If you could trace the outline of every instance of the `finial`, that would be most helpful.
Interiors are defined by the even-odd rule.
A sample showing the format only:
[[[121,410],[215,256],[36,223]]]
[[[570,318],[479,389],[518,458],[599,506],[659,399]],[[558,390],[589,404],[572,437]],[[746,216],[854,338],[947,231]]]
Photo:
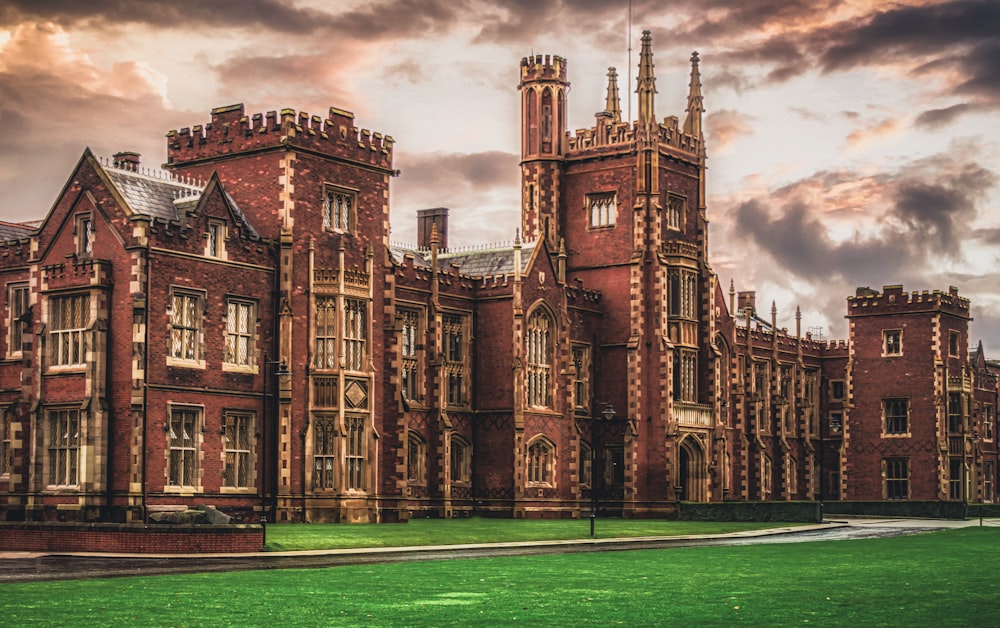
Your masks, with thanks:
[[[617,72],[615,67],[609,67],[607,75],[608,79],[605,113],[611,114],[613,122],[617,123],[621,122],[621,112],[619,92],[618,91]]]
[[[687,115],[684,122],[683,128],[684,132],[690,135],[701,138],[702,136],[702,115],[704,111],[699,64],[699,53],[696,51],[691,54],[691,70],[687,108]]]
[[[654,102],[654,96],[656,92],[651,47],[651,32],[647,30],[642,33],[639,70],[636,93],[638,94],[639,114],[639,126],[651,126],[655,124]]]

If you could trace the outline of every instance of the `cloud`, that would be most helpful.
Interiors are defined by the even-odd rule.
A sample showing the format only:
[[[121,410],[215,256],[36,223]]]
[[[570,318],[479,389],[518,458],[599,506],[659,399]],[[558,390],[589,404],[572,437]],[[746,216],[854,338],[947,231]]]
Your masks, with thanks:
[[[997,186],[998,175],[965,157],[968,147],[956,146],[951,154],[942,154],[906,164],[896,172],[864,173],[822,171],[788,185],[737,203],[728,213],[733,224],[731,231],[750,241],[754,248],[772,259],[781,274],[810,282],[828,281],[831,277],[874,283],[898,276],[914,276],[921,271],[934,271],[942,259],[962,260],[961,241],[973,235],[970,225],[979,213],[981,201]]]
[[[896,134],[903,128],[903,120],[896,118],[885,118],[871,123],[862,128],[856,129],[849,134],[846,140],[847,147],[856,147],[874,140]]]
[[[304,33],[336,24],[332,15],[313,9],[296,7],[293,3],[276,0],[257,0],[251,3],[240,0],[215,0],[208,2],[193,0],[145,0],[141,3],[127,0],[89,0],[85,2],[70,0],[9,0],[0,10],[0,24],[9,25],[27,20],[52,22],[64,27],[77,26],[96,28],[141,24],[163,28],[181,28],[197,30],[202,25],[213,28],[222,24],[236,28],[260,28],[289,33]]]
[[[955,0],[901,4],[846,4],[832,0],[789,2],[764,0],[742,3],[714,1],[701,14],[684,23],[685,30],[674,37],[703,46],[707,40],[714,51],[705,55],[726,67],[728,75],[738,76],[731,67],[764,67],[766,84],[781,83],[814,70],[829,74],[863,68],[879,68],[931,76],[939,80],[925,80],[927,92],[939,95],[963,96],[969,99],[964,105],[929,111],[917,123],[924,125],[942,125],[964,114],[1000,107],[1000,27],[1000,4],[992,0]]]
[[[740,138],[753,134],[752,117],[734,110],[721,110],[710,113],[706,118],[706,124],[708,139],[708,144],[714,150],[724,150]]]
[[[148,128],[161,129],[174,128],[189,115],[172,109],[166,97],[166,79],[146,64],[128,61],[117,63],[108,68],[100,68],[87,56],[74,51],[69,45],[64,31],[56,25],[27,23],[13,30],[10,38],[0,49],[0,204],[4,217],[17,220],[38,219],[44,216],[49,207],[40,205],[40,193],[50,199],[58,192],[83,149],[89,145],[98,153],[106,155],[119,150],[135,150],[156,161],[166,151],[162,137],[154,135],[137,138],[135,130]],[[22,175],[31,172],[31,184],[25,186]]]

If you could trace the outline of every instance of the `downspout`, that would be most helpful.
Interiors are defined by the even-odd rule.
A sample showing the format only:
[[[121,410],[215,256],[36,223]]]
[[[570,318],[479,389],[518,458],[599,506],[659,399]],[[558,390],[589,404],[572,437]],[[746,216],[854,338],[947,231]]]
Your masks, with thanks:
[[[144,317],[144,345],[145,349],[143,359],[142,421],[141,428],[142,433],[141,444],[141,454],[142,458],[141,467],[142,476],[141,481],[141,504],[142,516],[144,525],[148,525],[147,495],[148,489],[147,459],[148,403],[149,352],[149,302],[151,283],[151,274],[148,242],[144,252],[145,258],[146,284],[145,288],[146,306]]]

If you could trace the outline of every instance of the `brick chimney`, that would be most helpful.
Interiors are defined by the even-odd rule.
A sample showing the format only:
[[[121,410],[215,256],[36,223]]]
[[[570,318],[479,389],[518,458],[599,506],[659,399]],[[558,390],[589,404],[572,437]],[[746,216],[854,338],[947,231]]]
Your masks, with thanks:
[[[433,225],[437,225],[438,241],[438,246],[440,250],[448,250],[448,219],[449,209],[444,207],[438,208],[421,209],[417,211],[418,226],[417,241],[418,248],[423,249],[430,249],[430,244],[431,234],[433,230]]]
[[[128,151],[124,151],[113,154],[113,162],[114,166],[120,169],[138,172],[140,163],[140,153]]]

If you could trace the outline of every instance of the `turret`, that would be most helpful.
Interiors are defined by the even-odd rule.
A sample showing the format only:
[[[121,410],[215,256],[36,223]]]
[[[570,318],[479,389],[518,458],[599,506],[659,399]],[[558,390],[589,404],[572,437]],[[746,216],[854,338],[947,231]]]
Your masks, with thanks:
[[[566,61],[559,56],[535,55],[521,60],[519,89],[522,96],[522,229],[525,240],[545,239],[550,251],[556,251],[561,234],[558,222],[559,193],[558,174],[561,170],[561,159],[565,149],[567,120],[566,113],[566,96],[568,88]]]

